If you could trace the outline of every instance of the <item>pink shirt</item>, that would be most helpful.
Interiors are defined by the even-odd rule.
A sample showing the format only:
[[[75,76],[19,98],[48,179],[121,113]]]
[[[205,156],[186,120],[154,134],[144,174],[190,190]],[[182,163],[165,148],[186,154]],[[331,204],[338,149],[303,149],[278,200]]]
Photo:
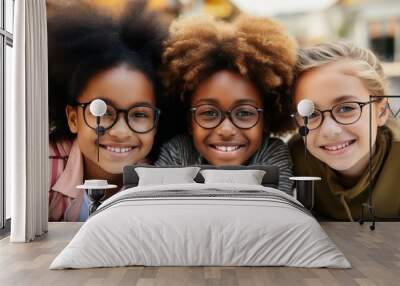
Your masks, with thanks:
[[[84,190],[77,189],[76,186],[83,183],[84,164],[83,159],[77,140],[71,141],[66,140],[61,142],[50,143],[50,180],[49,203],[49,221],[77,221],[84,194]]]
[[[67,221],[74,222],[80,219],[85,220],[86,218],[86,213],[83,217],[80,213],[82,208],[82,213],[85,212],[88,206],[82,204],[83,202],[88,203],[88,199],[84,189],[76,189],[76,186],[83,184],[84,166],[83,156],[80,150],[77,140],[72,141],[64,140],[65,141],[54,142],[50,143],[49,153],[50,165],[50,180],[49,201],[49,221]],[[139,162],[139,164],[149,164],[148,160],[144,159]]]

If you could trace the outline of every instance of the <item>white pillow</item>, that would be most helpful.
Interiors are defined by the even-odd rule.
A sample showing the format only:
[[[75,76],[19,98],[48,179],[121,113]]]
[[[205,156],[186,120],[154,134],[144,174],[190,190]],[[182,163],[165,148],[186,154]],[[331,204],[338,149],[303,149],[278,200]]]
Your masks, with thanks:
[[[266,172],[262,170],[227,170],[209,169],[201,170],[200,172],[204,178],[205,183],[229,183],[242,184],[257,185],[261,185],[264,176]]]
[[[172,168],[154,168],[138,167],[134,169],[138,175],[139,179],[138,186],[153,185],[174,184],[195,183],[194,179],[200,169],[199,167],[194,167]]]

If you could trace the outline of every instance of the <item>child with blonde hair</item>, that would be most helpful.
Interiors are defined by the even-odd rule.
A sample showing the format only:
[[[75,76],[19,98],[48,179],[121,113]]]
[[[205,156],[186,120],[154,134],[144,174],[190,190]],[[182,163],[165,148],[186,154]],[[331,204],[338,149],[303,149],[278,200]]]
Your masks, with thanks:
[[[295,107],[303,98],[314,101],[315,109],[308,122],[307,148],[310,154],[305,162],[303,140],[298,136],[292,138],[289,144],[295,167],[295,174],[303,176],[322,176],[322,183],[317,183],[314,209],[318,215],[326,218],[352,221],[361,217],[362,205],[369,200],[369,117],[371,113],[372,161],[372,204],[375,209],[377,217],[392,217],[400,215],[400,195],[397,178],[400,165],[398,158],[400,151],[400,131],[398,123],[389,118],[388,101],[384,96],[386,83],[382,66],[376,56],[370,51],[345,42],[323,44],[299,50],[293,100]],[[300,127],[304,125],[302,116],[294,114],[296,121]]]

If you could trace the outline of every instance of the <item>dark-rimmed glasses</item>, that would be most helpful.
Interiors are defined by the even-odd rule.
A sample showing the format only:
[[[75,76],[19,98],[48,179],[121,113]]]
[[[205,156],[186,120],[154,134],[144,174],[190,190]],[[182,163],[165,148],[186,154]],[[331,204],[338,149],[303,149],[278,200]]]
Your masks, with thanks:
[[[106,130],[111,129],[115,125],[119,118],[120,112],[124,113],[124,118],[129,128],[134,132],[144,134],[142,133],[147,133],[154,129],[157,125],[158,121],[161,111],[157,108],[148,104],[139,104],[131,106],[129,109],[117,109],[112,105],[106,102],[107,107],[106,112],[100,119],[100,125]],[[89,106],[91,102],[83,103],[76,102],[76,106],[83,108],[84,120],[87,126],[92,129],[96,131],[96,117],[91,114]]]
[[[260,114],[264,110],[248,104],[242,104],[235,106],[232,110],[228,111],[222,111],[214,105],[208,104],[204,104],[193,107],[188,110],[192,112],[194,120],[199,126],[205,129],[212,129],[218,126],[228,117],[234,126],[241,129],[249,129],[255,126],[258,122],[260,118]]]
[[[357,101],[338,103],[340,104],[334,105],[331,109],[321,110],[315,109],[313,113],[308,117],[308,124],[307,126],[309,130],[313,130],[319,128],[322,124],[325,117],[324,113],[328,112],[331,116],[334,121],[340,124],[344,125],[348,125],[353,124],[359,120],[362,114],[363,107],[371,103],[379,101],[381,99],[378,99],[367,102],[355,102]],[[304,118],[296,112],[291,115],[295,120],[296,124],[300,127],[304,126]]]

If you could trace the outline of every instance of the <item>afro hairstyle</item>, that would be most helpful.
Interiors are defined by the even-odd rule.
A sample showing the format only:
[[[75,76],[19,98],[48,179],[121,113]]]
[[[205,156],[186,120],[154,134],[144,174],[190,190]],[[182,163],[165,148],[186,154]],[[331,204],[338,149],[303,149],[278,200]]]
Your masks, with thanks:
[[[189,107],[190,97],[202,81],[218,71],[225,70],[235,72],[255,85],[263,97],[264,105],[266,126],[271,133],[282,134],[292,128],[292,121],[289,115],[291,110],[290,95],[290,89],[292,84],[294,67],[296,62],[297,44],[277,22],[244,15],[240,15],[231,23],[218,21],[208,16],[195,16],[179,19],[171,24],[170,35],[167,41],[163,55],[163,80],[169,97],[174,97],[176,101],[182,104],[182,112]]]
[[[54,12],[48,19],[48,52],[50,140],[71,139],[75,136],[70,133],[65,112],[65,106],[76,104],[76,99],[82,92],[93,77],[99,73],[122,64],[126,65],[130,68],[143,72],[153,85],[158,102],[161,89],[158,71],[161,61],[163,43],[167,36],[167,32],[162,26],[157,16],[153,13],[145,11],[145,2],[136,2],[127,6],[123,15],[116,18],[88,5],[82,4],[69,6]]]

